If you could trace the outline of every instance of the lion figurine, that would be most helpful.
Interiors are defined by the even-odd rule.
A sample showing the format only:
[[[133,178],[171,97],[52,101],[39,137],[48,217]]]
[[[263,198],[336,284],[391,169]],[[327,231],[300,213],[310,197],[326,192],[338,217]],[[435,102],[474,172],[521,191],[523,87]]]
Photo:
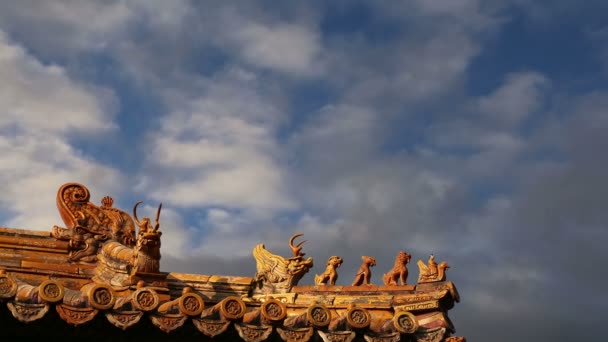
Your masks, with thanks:
[[[408,270],[406,265],[410,262],[412,256],[404,251],[400,251],[396,257],[394,267],[387,273],[383,277],[384,285],[398,285],[400,279],[402,285],[407,285],[406,281],[408,276]]]
[[[371,278],[371,272],[370,267],[376,266],[376,262],[375,258],[367,256],[362,256],[362,264],[359,269],[351,286],[359,286],[364,284],[369,285]]]
[[[338,256],[331,256],[328,260],[326,264],[327,267],[323,273],[315,276],[315,285],[327,285],[328,280],[330,285],[334,285],[338,277],[337,271],[336,269],[340,267],[343,261],[343,259]]]

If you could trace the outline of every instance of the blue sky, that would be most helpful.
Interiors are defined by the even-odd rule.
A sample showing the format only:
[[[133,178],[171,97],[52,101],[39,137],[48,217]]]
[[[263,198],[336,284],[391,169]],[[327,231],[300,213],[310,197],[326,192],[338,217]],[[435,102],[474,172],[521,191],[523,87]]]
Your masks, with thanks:
[[[64,182],[77,181],[89,186],[95,203],[108,194],[127,212],[138,199],[151,215],[162,200],[163,268],[170,271],[254,275],[252,248],[260,241],[277,253],[288,254],[287,241],[291,233],[302,232],[308,240],[304,248],[317,265],[301,283],[310,282],[331,254],[345,258],[338,283],[350,284],[362,254],[377,257],[373,281],[390,268],[399,249],[405,249],[417,259],[426,259],[431,252],[452,265],[447,276],[457,284],[463,300],[450,314],[460,334],[479,341],[570,341],[592,333],[608,303],[599,285],[605,278],[594,263],[606,259],[608,180],[607,136],[608,6],[604,1],[440,0],[296,2],[252,1],[227,3],[223,1],[90,1],[0,1],[0,180],[5,185],[0,204],[2,226],[43,230],[62,223],[54,205],[56,191]],[[412,262],[409,282],[415,282],[416,266]]]

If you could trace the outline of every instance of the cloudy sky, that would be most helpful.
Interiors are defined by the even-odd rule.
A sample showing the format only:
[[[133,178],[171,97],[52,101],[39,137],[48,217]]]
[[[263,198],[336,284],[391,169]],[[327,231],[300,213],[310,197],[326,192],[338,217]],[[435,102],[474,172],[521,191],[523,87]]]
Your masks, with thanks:
[[[606,279],[608,194],[608,1],[438,0],[295,2],[257,1],[4,1],[0,3],[0,182],[4,184],[0,204],[0,226],[45,230],[62,223],[55,207],[56,190],[65,182],[76,181],[88,185],[97,204],[104,195],[113,195],[117,206],[129,211],[137,199],[146,202],[141,211],[150,216],[162,200],[163,270],[181,272],[254,275],[253,246],[262,242],[272,251],[288,256],[287,238],[295,232],[305,233],[305,251],[317,265],[301,283],[311,283],[331,254],[344,257],[338,284],[350,284],[363,254],[379,260],[372,281],[378,284],[401,248],[413,254],[409,282],[415,282],[418,272],[415,261],[434,253],[438,261],[449,261],[448,278],[456,283],[463,300],[450,313],[459,333],[475,341],[575,341],[595,333],[608,302],[601,285]]]

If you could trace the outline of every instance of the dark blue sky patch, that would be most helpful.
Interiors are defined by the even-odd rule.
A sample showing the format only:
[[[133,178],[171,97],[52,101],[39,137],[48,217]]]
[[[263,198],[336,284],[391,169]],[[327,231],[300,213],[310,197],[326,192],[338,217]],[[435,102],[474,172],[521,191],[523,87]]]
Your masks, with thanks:
[[[490,91],[501,83],[504,75],[513,72],[534,70],[549,76],[557,84],[567,84],[573,80],[595,79],[602,67],[597,58],[597,52],[588,36],[583,30],[580,22],[565,22],[557,26],[548,27],[543,30],[526,23],[526,19],[520,14],[516,14],[502,29],[495,40],[490,40],[484,47],[481,54],[473,60],[469,68],[467,87],[471,95],[481,95]]]

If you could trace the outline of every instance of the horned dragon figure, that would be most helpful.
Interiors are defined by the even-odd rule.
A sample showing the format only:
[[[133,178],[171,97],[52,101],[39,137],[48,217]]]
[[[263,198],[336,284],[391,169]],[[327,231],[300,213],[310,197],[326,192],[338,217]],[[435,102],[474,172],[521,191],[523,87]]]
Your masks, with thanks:
[[[261,294],[284,293],[289,292],[308,271],[313,265],[313,258],[304,259],[305,253],[302,252],[302,245],[307,241],[305,240],[294,246],[294,240],[304,234],[294,234],[289,241],[289,245],[293,253],[293,257],[287,258],[274,254],[265,249],[264,244],[259,244],[253,248],[253,255],[256,260],[256,264],[257,272],[255,277],[257,284],[255,292]]]
[[[103,247],[99,257],[98,270],[96,274],[97,279],[103,282],[125,286],[137,283],[137,274],[154,273],[159,273],[161,255],[160,250],[161,243],[160,238],[162,234],[159,230],[160,225],[159,220],[162,207],[162,202],[158,207],[154,224],[152,226],[150,218],[145,217],[140,220],[137,215],[137,208],[142,202],[140,201],[135,204],[133,211],[133,215],[139,228],[136,244],[132,247],[126,246],[117,241],[108,241]],[[112,279],[105,279],[106,275]],[[106,269],[110,270],[107,272],[103,271]]]

